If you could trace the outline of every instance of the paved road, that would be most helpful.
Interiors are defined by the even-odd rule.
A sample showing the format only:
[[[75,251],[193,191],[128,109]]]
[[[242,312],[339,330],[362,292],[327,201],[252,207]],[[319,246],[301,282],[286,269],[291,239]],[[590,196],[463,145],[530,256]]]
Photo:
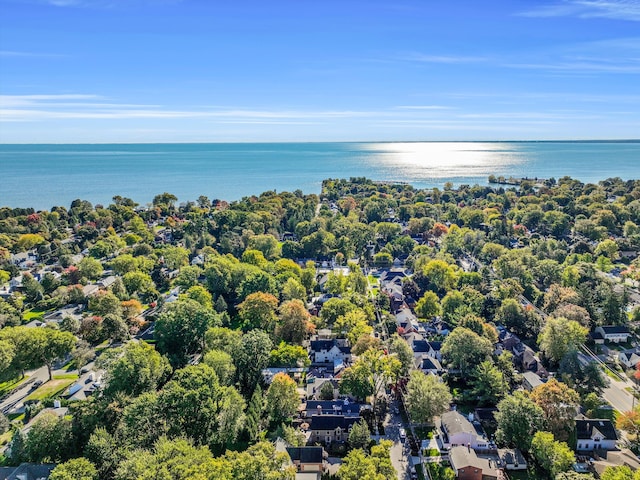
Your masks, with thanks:
[[[22,400],[36,389],[31,382],[28,387],[22,388],[6,399],[0,404],[0,411],[7,413],[14,408],[15,404],[18,408],[22,406]],[[48,371],[46,367],[40,367],[42,368],[32,371],[26,372],[26,375],[30,378],[27,380],[40,380],[45,383],[48,379]]]
[[[398,480],[410,480],[408,459],[410,455],[409,449],[404,447],[404,443],[400,438],[399,430],[402,426],[402,419],[400,415],[397,415],[390,412],[387,416],[384,423],[385,429],[385,438],[393,441],[393,443],[390,454],[392,463],[398,474]],[[395,400],[391,407],[392,411],[396,404]]]
[[[616,410],[623,412],[631,410],[634,405],[634,399],[632,394],[625,389],[631,386],[630,382],[626,382],[616,381],[612,379],[609,379],[609,385],[603,390],[603,398],[613,406]]]

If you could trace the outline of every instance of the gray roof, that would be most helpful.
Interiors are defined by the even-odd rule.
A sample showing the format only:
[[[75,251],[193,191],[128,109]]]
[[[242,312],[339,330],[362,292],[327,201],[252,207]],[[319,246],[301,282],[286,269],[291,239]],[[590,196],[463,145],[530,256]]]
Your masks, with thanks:
[[[52,470],[57,466],[54,464],[42,464],[24,463],[17,467],[4,467],[0,468],[0,480],[44,480],[48,479]]]
[[[486,476],[490,476],[497,477],[497,469],[495,463],[483,458],[479,458],[476,454],[474,450],[464,446],[456,446],[451,448],[449,455],[451,466],[456,470],[467,467],[472,467],[482,470],[483,478]]]
[[[450,411],[441,415],[440,420],[448,435],[453,435],[457,433],[469,433],[476,435],[477,433],[471,422],[457,411]]]

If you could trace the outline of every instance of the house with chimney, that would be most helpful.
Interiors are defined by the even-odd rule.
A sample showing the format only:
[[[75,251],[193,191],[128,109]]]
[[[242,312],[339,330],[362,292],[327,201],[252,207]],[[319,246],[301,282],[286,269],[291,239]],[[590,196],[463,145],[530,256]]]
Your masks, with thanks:
[[[484,435],[479,433],[468,418],[454,410],[442,414],[436,424],[437,428],[437,439],[442,449],[452,448],[458,446],[464,446],[476,450],[486,451],[495,448]]]
[[[576,419],[576,442],[578,451],[609,450],[615,450],[618,439],[618,435],[616,431],[615,427],[611,421],[607,419]]]
[[[478,457],[475,451],[471,448],[467,446],[456,446],[451,448],[449,455],[449,459],[451,466],[455,473],[458,480],[497,480],[504,477],[500,473],[497,463],[493,460]]]

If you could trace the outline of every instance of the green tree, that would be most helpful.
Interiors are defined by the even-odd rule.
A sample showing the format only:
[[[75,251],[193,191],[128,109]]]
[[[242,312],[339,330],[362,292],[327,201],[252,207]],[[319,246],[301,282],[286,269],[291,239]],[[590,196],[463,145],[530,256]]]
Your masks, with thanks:
[[[180,299],[168,305],[158,318],[155,325],[155,334],[158,350],[167,355],[172,365],[176,367],[186,365],[189,356],[202,350],[204,346],[204,340],[205,334],[210,327],[216,326],[219,320],[212,311],[204,307],[194,300],[188,299]]]
[[[207,309],[211,310],[213,307],[213,301],[212,296],[203,286],[199,285],[195,285],[188,288],[184,295],[187,298],[194,300]]]
[[[349,433],[348,440],[350,447],[355,449],[359,448],[364,450],[368,448],[371,441],[370,431],[365,421],[361,419],[361,420],[353,425]]]
[[[119,392],[133,396],[137,396],[144,392],[156,390],[168,377],[170,373],[170,367],[168,361],[151,346],[144,342],[131,342],[122,347],[117,358],[106,367],[104,391],[106,395],[112,396]]]
[[[391,480],[397,478],[397,474],[391,462],[390,453],[392,442],[388,440],[381,440],[379,444],[372,447],[370,456],[360,449],[354,449],[345,457],[337,475],[340,480]]]
[[[459,370],[463,377],[472,368],[486,359],[491,355],[493,348],[489,340],[464,327],[457,327],[448,335],[442,345],[441,352],[443,356],[452,367]]]
[[[635,480],[640,477],[638,473],[634,474],[632,470],[626,465],[620,466],[612,466],[608,467],[604,470],[600,476],[600,480]]]
[[[284,421],[291,419],[296,411],[299,404],[299,398],[295,381],[285,373],[280,372],[274,376],[266,394],[265,412],[274,424],[278,424]]]
[[[284,342],[281,342],[276,349],[272,350],[270,356],[269,365],[277,367],[291,367],[308,366],[310,362],[307,350],[303,347],[299,345],[291,345]]]
[[[255,441],[259,438],[263,425],[262,426],[263,413],[265,406],[265,400],[259,384],[255,389],[251,397],[246,413],[245,428],[249,441]]]
[[[301,301],[305,301],[307,297],[307,293],[305,288],[297,279],[289,277],[286,281],[283,286],[281,292],[281,296],[283,300],[288,301],[296,299]]]
[[[232,356],[236,354],[239,349],[241,344],[242,332],[238,330],[234,330],[224,327],[213,327],[208,329],[205,335],[206,350],[220,350],[224,351]]]
[[[373,327],[368,323],[366,313],[360,309],[354,309],[338,317],[334,325],[334,330],[342,337],[346,337],[352,345],[356,343],[356,342],[361,336],[371,334],[373,331]]]
[[[525,451],[530,450],[531,440],[535,433],[543,428],[544,420],[544,413],[540,407],[535,403],[524,393],[516,391],[499,402],[497,406],[498,410],[494,415],[497,422],[496,439],[498,443],[512,447],[517,447]]]
[[[552,433],[539,431],[535,434],[531,442],[531,451],[540,466],[545,470],[554,478],[558,474],[569,469],[575,461],[575,456],[566,443],[562,442],[556,441]]]
[[[452,400],[451,394],[447,385],[434,376],[425,374],[415,369],[411,374],[410,379],[406,386],[407,391],[405,399],[412,422],[423,424],[431,424],[434,417],[448,411]]]
[[[6,372],[13,360],[15,355],[15,349],[14,345],[10,342],[5,340],[0,340],[0,372]]]
[[[85,278],[91,280],[96,280],[101,276],[103,272],[103,268],[101,262],[91,257],[84,257],[77,266],[79,270],[81,275]]]
[[[324,382],[321,387],[319,393],[319,399],[322,400],[333,400],[334,398],[334,388],[332,383],[330,382]]]
[[[98,472],[94,465],[87,459],[81,457],[79,458],[72,459],[56,466],[49,477],[50,480],[97,480],[100,478],[108,478],[106,477],[99,477]]]
[[[112,477],[123,454],[121,447],[113,436],[104,428],[100,427],[95,430],[91,435],[84,451],[84,456],[94,465],[97,470],[98,478],[103,479],[108,479]]]
[[[559,362],[569,351],[576,350],[586,341],[588,330],[577,322],[561,317],[555,318],[551,316],[547,321],[539,336],[538,341],[540,348],[547,358],[554,362]]]
[[[508,385],[501,371],[494,365],[492,361],[484,361],[477,366],[472,373],[472,378],[471,383],[473,388],[472,393],[482,405],[495,405],[508,391]]]
[[[185,436],[193,440],[196,444],[214,446],[218,449],[235,442],[244,425],[244,412],[245,402],[235,388],[220,385],[217,376],[212,368],[204,364],[193,366],[188,366],[176,372],[172,380],[166,384],[159,394],[159,406],[169,428],[169,435],[173,437]]]
[[[214,370],[221,384],[226,385],[230,385],[234,379],[236,370],[232,357],[226,352],[222,350],[210,350],[204,355],[203,362]]]
[[[56,415],[52,413],[45,413],[34,420],[27,436],[25,444],[25,451],[28,461],[38,463],[42,462],[49,463],[56,463],[64,461],[69,458],[72,446],[71,427],[70,421],[64,418],[60,418]]]
[[[432,291],[427,291],[418,301],[415,309],[416,313],[420,318],[424,318],[429,319],[433,317],[441,314],[442,309],[437,295]]]
[[[88,307],[95,315],[102,316],[110,314],[117,316],[122,316],[121,300],[112,293],[108,291],[100,291],[89,299]]]
[[[414,355],[412,349],[404,339],[397,334],[394,334],[391,338],[389,344],[390,352],[396,355],[401,364],[401,368],[399,373],[401,377],[407,377],[414,367]]]
[[[237,379],[241,392],[247,396],[251,394],[261,378],[261,372],[268,364],[273,345],[271,340],[266,332],[255,329],[243,335],[237,351],[233,355],[235,363]]]

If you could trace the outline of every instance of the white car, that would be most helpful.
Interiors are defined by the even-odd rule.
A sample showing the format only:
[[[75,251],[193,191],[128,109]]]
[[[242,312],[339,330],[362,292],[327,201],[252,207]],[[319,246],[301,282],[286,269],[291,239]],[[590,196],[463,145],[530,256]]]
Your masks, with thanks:
[[[406,438],[406,432],[404,428],[400,428],[399,431],[400,438],[401,440],[405,440]]]

